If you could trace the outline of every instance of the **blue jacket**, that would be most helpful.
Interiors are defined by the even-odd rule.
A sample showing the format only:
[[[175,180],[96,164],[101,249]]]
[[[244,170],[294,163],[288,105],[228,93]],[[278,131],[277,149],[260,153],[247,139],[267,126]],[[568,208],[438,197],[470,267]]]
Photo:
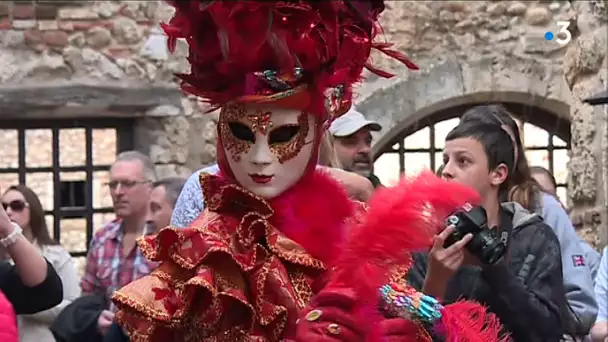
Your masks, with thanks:
[[[546,224],[552,228],[560,243],[564,288],[566,292],[566,297],[572,313],[576,316],[577,330],[582,333],[587,333],[595,322],[598,311],[598,307],[594,295],[592,268],[596,271],[599,264],[599,254],[577,235],[569,217],[559,202],[551,195],[542,192],[542,207],[539,212]]]
[[[600,266],[595,287],[595,294],[598,301],[599,312],[598,313],[597,322],[606,321],[608,320],[608,247],[604,248]]]
[[[175,204],[170,223],[172,227],[184,228],[197,218],[203,210],[205,205],[199,177],[201,173],[217,174],[219,171],[219,166],[215,163],[214,165],[204,168],[198,170],[189,177],[184,186]]]

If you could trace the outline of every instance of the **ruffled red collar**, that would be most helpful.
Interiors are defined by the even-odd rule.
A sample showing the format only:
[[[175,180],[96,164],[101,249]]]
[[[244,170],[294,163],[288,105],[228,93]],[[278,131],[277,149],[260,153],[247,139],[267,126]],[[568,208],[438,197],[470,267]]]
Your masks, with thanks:
[[[242,217],[253,210],[262,216],[267,217],[270,223],[288,238],[295,242],[305,249],[310,255],[326,264],[331,264],[339,253],[346,236],[346,219],[353,216],[355,212],[354,202],[349,199],[345,190],[338,182],[322,171],[315,171],[304,177],[295,185],[279,196],[271,200],[267,200],[255,195],[224,178],[221,174],[216,176],[206,175],[203,189],[208,209],[212,211],[226,213],[236,217]]]

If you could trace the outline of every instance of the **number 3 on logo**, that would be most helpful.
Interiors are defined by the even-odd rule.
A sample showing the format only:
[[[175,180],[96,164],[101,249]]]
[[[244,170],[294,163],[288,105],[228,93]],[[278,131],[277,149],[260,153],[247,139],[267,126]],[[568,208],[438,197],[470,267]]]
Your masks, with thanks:
[[[568,28],[570,26],[570,22],[568,21],[557,21],[557,25],[561,28],[559,30],[556,38],[556,42],[561,45],[565,45],[569,43],[572,39],[572,35]]]

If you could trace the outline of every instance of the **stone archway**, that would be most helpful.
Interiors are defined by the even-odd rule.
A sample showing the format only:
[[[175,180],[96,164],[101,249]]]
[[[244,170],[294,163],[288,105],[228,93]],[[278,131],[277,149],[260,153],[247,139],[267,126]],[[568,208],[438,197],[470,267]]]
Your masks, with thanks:
[[[456,116],[463,112],[458,108],[489,102],[509,103],[529,107],[545,115],[549,114],[568,123],[567,131],[571,131],[571,157],[569,165],[569,195],[573,202],[571,218],[578,233],[594,246],[605,246],[607,239],[606,231],[599,229],[605,221],[606,211],[605,191],[600,184],[607,184],[598,180],[598,173],[602,173],[601,180],[605,179],[604,173],[607,158],[600,152],[605,150],[606,134],[597,135],[595,129],[605,129],[605,115],[583,115],[583,109],[593,113],[592,107],[579,105],[581,100],[575,98],[561,70],[534,60],[523,60],[508,55],[499,60],[491,57],[474,61],[463,61],[451,56],[442,62],[391,80],[378,80],[364,84],[359,92],[360,96],[356,102],[357,108],[369,118],[381,122],[384,130],[376,137],[373,147],[374,155],[378,155],[384,147],[389,145],[406,130],[414,131],[424,126],[424,121],[431,116],[439,120]],[[601,114],[599,107],[595,112]]]
[[[498,62],[490,58],[463,63],[456,59],[448,59],[439,64],[394,80],[373,82],[364,86],[357,102],[358,109],[368,117],[381,123],[384,129],[376,139],[373,148],[376,155],[383,146],[388,144],[406,128],[416,127],[417,123],[431,115],[467,105],[492,102],[514,103],[540,109],[568,122],[570,111],[569,107],[570,91],[562,74],[543,64],[529,61],[523,66],[521,61],[508,62]]]

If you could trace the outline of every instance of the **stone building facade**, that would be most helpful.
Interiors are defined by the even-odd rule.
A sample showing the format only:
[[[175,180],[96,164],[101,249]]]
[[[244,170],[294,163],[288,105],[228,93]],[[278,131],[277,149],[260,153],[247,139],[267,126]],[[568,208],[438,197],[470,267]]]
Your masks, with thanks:
[[[422,68],[414,74],[379,56],[374,57],[375,64],[399,74],[391,80],[380,80],[370,76],[360,89],[357,102],[360,109],[385,127],[374,148],[377,153],[402,131],[411,129],[422,119],[474,104],[489,102],[506,102],[532,107],[531,121],[536,111],[559,119],[571,142],[569,190],[573,220],[582,235],[598,247],[607,243],[608,201],[608,107],[590,107],[581,101],[606,87],[608,62],[606,55],[608,18],[606,0],[586,1],[389,1],[382,22],[386,37],[415,60]],[[158,23],[171,18],[171,11],[164,3],[156,1],[21,1],[0,1],[0,125],[4,128],[21,121],[51,120],[56,122],[100,119],[129,120],[133,135],[132,146],[150,154],[161,175],[186,175],[203,165],[213,163],[215,158],[215,115],[203,115],[206,108],[195,99],[183,96],[176,85],[174,73],[187,71],[185,43],[179,42],[175,55],[168,55]],[[543,38],[546,31],[558,33],[557,21],[568,21],[572,40],[563,46]],[[94,130],[100,142],[92,144],[110,161],[117,150],[111,146],[101,148],[102,142],[114,139],[111,133]],[[41,141],[37,148],[29,148],[26,153],[48,158],[48,145]],[[8,147],[0,155],[0,161],[19,157]],[[94,196],[107,198],[98,179]],[[67,154],[71,158],[82,158],[77,152]],[[17,138],[4,135],[6,143]],[[107,201],[103,198],[95,198],[92,202]],[[75,140],[70,146],[82,144]]]

